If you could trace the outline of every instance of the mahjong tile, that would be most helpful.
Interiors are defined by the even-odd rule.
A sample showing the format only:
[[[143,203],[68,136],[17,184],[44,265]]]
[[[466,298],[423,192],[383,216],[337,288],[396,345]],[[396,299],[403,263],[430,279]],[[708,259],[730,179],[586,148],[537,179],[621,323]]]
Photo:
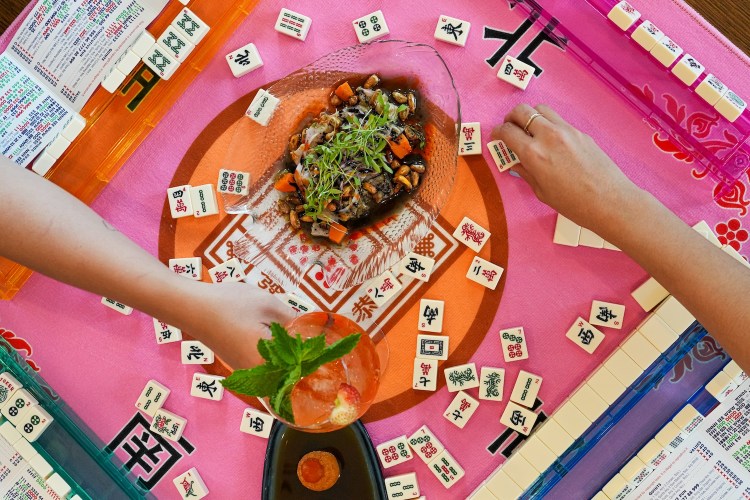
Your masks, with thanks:
[[[184,431],[187,421],[187,420],[161,408],[156,411],[150,430],[169,440],[175,441],[179,441]]]
[[[17,430],[30,442],[34,442],[46,429],[54,420],[40,405],[34,405],[25,413],[24,417],[18,425]]]
[[[135,404],[136,408],[142,411],[149,416],[153,417],[156,411],[162,407],[170,393],[170,389],[154,380],[149,380]]]
[[[224,169],[220,169],[217,184],[217,191],[221,193],[231,194],[243,196],[248,194],[249,188],[250,174],[247,172],[237,171]]]
[[[239,48],[234,50],[225,56],[228,65],[234,77],[239,78],[263,66],[263,62],[256,46],[252,42]],[[222,169],[220,172],[231,172]],[[221,173],[220,174],[221,181]]]
[[[443,415],[445,418],[459,428],[463,428],[468,422],[471,417],[479,406],[479,402],[463,391],[459,391],[456,395],[451,403],[445,411]]]
[[[642,15],[626,1],[621,1],[612,8],[608,14],[608,18],[623,31],[627,31]]]
[[[417,347],[416,356],[417,358],[426,359],[445,360],[448,358],[449,350],[449,336],[442,336],[418,334],[417,339]]]
[[[214,361],[214,352],[199,341],[190,340],[192,341],[181,341],[181,358],[183,364],[212,364]]]
[[[386,469],[410,460],[413,458],[406,436],[404,435],[388,441],[381,444],[376,447],[376,452],[381,462],[382,466]]]
[[[520,161],[514,151],[509,148],[502,140],[496,140],[488,143],[487,147],[496,166],[501,173],[520,163]]]
[[[431,461],[445,449],[444,445],[440,442],[432,432],[427,425],[423,425],[412,435],[408,437],[408,442],[414,452],[421,460],[427,464]]]
[[[105,297],[102,297],[101,302],[104,305],[124,315],[129,315],[133,312],[133,308],[113,299]]]
[[[245,113],[251,119],[263,126],[267,126],[274,114],[280,102],[280,100],[264,89],[259,89]]]
[[[275,30],[278,32],[301,41],[305,40],[311,26],[312,20],[306,16],[292,11],[282,7],[275,25]]]
[[[209,270],[209,274],[213,283],[234,282],[242,281],[246,278],[241,264],[237,258],[232,258],[210,269]]]
[[[176,71],[179,68],[180,62],[173,57],[171,53],[157,44],[154,44],[143,57],[142,60],[154,74],[164,80],[168,80]],[[173,212],[173,217],[175,217]]]
[[[209,31],[210,27],[204,22],[193,12],[187,8],[183,8],[179,15],[172,21],[172,26],[189,41],[195,45],[197,45]]]
[[[29,392],[25,389],[21,388],[12,395],[0,409],[0,411],[5,418],[17,427],[31,407],[38,404],[37,399]]]
[[[429,281],[430,276],[435,264],[435,260],[431,258],[412,252],[408,253],[399,264],[398,272],[402,274],[425,282]]]
[[[155,42],[169,53],[176,61],[184,61],[196,46],[181,34],[177,29],[170,25]]]
[[[185,258],[179,258],[169,259],[169,269],[176,274],[191,279],[199,281],[202,279],[202,271],[203,269],[201,257],[187,257]]]
[[[438,360],[436,359],[427,359],[415,358],[414,362],[413,377],[413,389],[417,390],[432,391],[436,391]]]
[[[534,67],[510,56],[506,56],[502,63],[500,65],[500,69],[497,74],[498,78],[522,90],[525,90],[534,75],[535,71]]]
[[[529,408],[533,407],[535,401],[542,382],[542,377],[520,369],[517,379],[510,397],[510,400]]]
[[[528,359],[529,355],[528,350],[528,345],[525,336],[524,329],[521,327],[506,329],[499,332],[504,359],[507,362],[517,361],[521,360]]]
[[[193,210],[193,215],[198,218],[219,214],[219,209],[213,187],[211,184],[201,185],[202,186],[191,187],[190,193]]]
[[[468,217],[464,217],[457,227],[452,236],[458,241],[468,247],[473,251],[478,253],[490,237],[491,233],[469,218]]]
[[[388,499],[398,500],[409,499],[413,499],[419,497],[419,487],[416,474],[415,472],[388,477],[384,479],[386,490],[386,495]]]
[[[459,155],[463,156],[472,155],[478,155],[482,154],[481,125],[479,122],[470,122],[468,123],[462,123],[461,126],[459,136]]]
[[[419,311],[418,330],[420,331],[436,333],[441,333],[442,329],[445,312],[445,308],[444,301],[425,299],[421,299]]]
[[[193,210],[190,195],[190,186],[188,185],[171,187],[167,191],[167,197],[172,217],[175,218],[180,218],[193,215]]]
[[[602,326],[617,329],[621,329],[623,325],[625,310],[625,306],[623,305],[594,300],[592,304],[589,323],[596,326]]]
[[[180,329],[154,318],[153,321],[157,344],[163,344],[175,342],[182,340],[182,333]]]
[[[275,295],[279,298],[296,312],[302,314],[312,311],[316,309],[315,305],[308,301],[298,296],[291,293],[281,294]]]
[[[461,46],[465,46],[469,33],[471,27],[471,23],[444,15],[440,15],[438,21],[434,34],[434,39],[455,45]]]
[[[463,477],[465,473],[458,463],[448,451],[449,450],[444,450],[428,464],[428,466],[432,472],[447,489],[451,488],[455,483]]]
[[[4,404],[8,399],[12,395],[19,389],[23,387],[23,384],[16,379],[11,373],[7,372],[3,372],[0,376],[0,406]]]
[[[269,414],[257,410],[249,407],[244,410],[240,426],[240,431],[249,434],[268,439],[275,419]]]
[[[502,276],[504,270],[503,268],[481,258],[476,256],[473,260],[466,275],[467,278],[492,290],[495,290]]]
[[[524,435],[529,435],[537,419],[538,415],[529,409],[519,405],[511,401],[509,401],[500,419],[500,423]]]
[[[382,12],[379,10],[355,20],[352,22],[358,39],[359,43],[365,43],[380,38],[389,34],[389,30]]]
[[[216,401],[222,400],[224,393],[224,387],[220,382],[226,378],[199,372],[195,372],[193,376],[190,392],[191,396]]]
[[[503,397],[504,389],[505,370],[501,368],[482,366],[480,374],[479,398],[485,400],[502,401]]]
[[[606,337],[603,333],[581,318],[579,316],[566,334],[565,336],[588,353],[592,354]]]
[[[475,363],[467,363],[467,364],[450,367],[444,369],[444,373],[446,381],[447,388],[449,392],[454,392],[474,388],[479,386],[478,374],[477,372]]]
[[[377,307],[381,307],[383,305],[403,287],[395,276],[389,271],[386,272],[370,281],[366,289],[366,292],[370,298],[374,301]]]
[[[209,492],[208,488],[195,467],[178,476],[173,481],[173,483],[177,489],[182,499],[193,499],[198,500],[207,496]]]

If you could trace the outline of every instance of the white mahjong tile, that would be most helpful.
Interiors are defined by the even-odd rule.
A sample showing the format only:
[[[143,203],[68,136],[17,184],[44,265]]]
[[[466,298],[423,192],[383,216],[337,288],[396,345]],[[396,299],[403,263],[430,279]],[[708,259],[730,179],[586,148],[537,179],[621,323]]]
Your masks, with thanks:
[[[100,83],[103,88],[110,93],[114,93],[126,79],[127,75],[118,70],[113,65],[107,72]],[[51,154],[45,152],[45,155],[56,160],[57,158]],[[43,169],[39,166],[39,170],[34,170],[43,175],[39,171]]]
[[[605,240],[601,237],[592,231],[586,228],[581,227],[579,238],[579,246],[600,249],[604,248]]]
[[[656,43],[650,51],[650,54],[664,66],[669,67],[683,54],[684,50],[675,42],[667,36],[664,36]]]
[[[716,105],[719,101],[728,91],[728,87],[713,74],[708,74],[695,89],[696,93],[708,103],[712,106]]]
[[[534,75],[535,71],[534,67],[510,56],[506,56],[502,63],[500,65],[500,69],[496,76],[500,79],[522,90],[525,90]]]
[[[181,359],[183,364],[212,364],[214,361],[214,352],[199,341],[190,340],[190,341],[181,341]]]
[[[403,287],[395,276],[390,271],[386,271],[385,273],[371,280],[368,284],[366,291],[368,295],[375,303],[377,307],[381,307]]]
[[[531,410],[515,403],[511,401],[509,401],[500,419],[500,423],[524,435],[529,435],[538,416]]]
[[[172,26],[169,26],[156,41],[159,46],[168,52],[176,61],[184,61],[196,46],[181,34],[177,29]]]
[[[445,308],[444,301],[439,300],[421,299],[420,302],[418,326],[418,330],[420,331],[436,333],[441,333],[442,329],[445,312]]]
[[[543,473],[553,465],[558,458],[535,433],[530,437],[519,447],[518,451],[528,463],[532,465],[540,474]]]
[[[141,57],[137,55],[137,54],[130,50],[126,50],[117,60],[115,64],[116,69],[124,74],[128,75],[141,61]],[[67,136],[66,139],[71,140],[67,138]]]
[[[285,8],[282,8],[277,19],[275,26],[275,31],[304,42],[311,27],[312,19],[306,16],[292,11]]]
[[[502,276],[504,270],[503,268],[481,258],[477,256],[475,256],[469,269],[466,275],[467,278],[492,290],[495,290]]]
[[[197,45],[209,31],[210,27],[204,22],[193,12],[187,8],[183,8],[179,15],[172,21],[172,26],[184,36],[188,40],[195,45]]]
[[[617,399],[626,391],[626,386],[619,381],[618,378],[605,367],[600,365],[596,370],[589,378],[586,383],[609,405],[614,404]]]
[[[479,398],[485,400],[502,401],[504,393],[504,387],[505,371],[503,368],[499,368],[483,366],[480,372]]]
[[[18,390],[22,388],[23,384],[16,379],[11,373],[7,372],[3,372],[0,376],[0,405],[3,405],[8,399],[11,396]]]
[[[549,417],[544,422],[542,426],[535,433],[544,444],[554,453],[560,458],[565,452],[575,441],[561,425],[557,421],[554,417]]]
[[[129,315],[133,312],[133,308],[113,299],[108,298],[106,297],[102,297],[101,302],[104,305],[124,315]]]
[[[456,395],[442,416],[459,428],[463,428],[467,424],[471,417],[479,406],[479,401],[476,400],[463,391],[459,391]]]
[[[31,407],[38,404],[37,399],[29,392],[25,389],[21,388],[14,392],[14,393],[5,403],[0,410],[3,416],[15,426],[18,427],[19,424]]]
[[[207,496],[209,492],[208,488],[195,467],[178,476],[173,481],[173,483],[177,489],[182,499],[194,499],[198,500]]]
[[[534,405],[537,395],[542,383],[542,377],[522,370],[520,370],[509,400],[530,408]]]
[[[651,277],[630,294],[640,306],[647,312],[651,311],[655,307],[669,296],[669,292],[654,279]]]
[[[507,362],[517,361],[521,360],[528,359],[529,355],[528,350],[528,345],[525,336],[524,329],[521,327],[516,327],[503,330],[499,332],[504,359]]]
[[[222,400],[224,393],[224,387],[220,382],[226,378],[199,372],[195,372],[193,376],[190,392],[191,396],[216,401]]]
[[[447,489],[451,488],[455,483],[463,477],[465,473],[453,456],[446,450],[444,450],[428,464],[428,467],[443,485]]]
[[[632,33],[631,38],[644,48],[645,50],[650,51],[654,46],[658,42],[665,36],[663,31],[657,27],[649,20],[645,21]]]
[[[469,218],[465,216],[458,225],[452,236],[458,241],[468,247],[473,251],[478,253],[491,236],[491,233]]]
[[[191,186],[187,185],[171,187],[167,191],[167,196],[172,218],[180,218],[193,215],[193,209],[190,194],[190,190]]]
[[[627,31],[640,17],[640,13],[636,10],[626,1],[621,1],[612,8],[607,17],[623,31]]]
[[[644,370],[634,361],[622,349],[618,348],[612,354],[602,365],[614,375],[625,387],[629,387],[634,382],[642,375]]]
[[[468,123],[462,123],[459,133],[459,155],[463,156],[472,155],[478,155],[482,154],[481,143],[481,124],[478,122],[470,122]]]
[[[731,122],[735,122],[744,112],[747,107],[746,101],[739,97],[737,94],[730,90],[728,90],[718,101],[715,105],[715,109],[725,118]]]
[[[399,264],[398,272],[402,274],[425,282],[429,281],[430,276],[435,264],[435,260],[431,258],[412,252],[408,253]]]
[[[404,435],[382,443],[376,447],[376,452],[381,462],[382,466],[386,469],[410,460],[413,458],[406,436]]]
[[[591,355],[594,352],[604,339],[605,335],[600,331],[591,325],[579,316],[566,334],[566,337]]]
[[[690,404],[687,404],[673,417],[672,422],[682,429],[686,434],[690,434],[698,427],[705,417]]]
[[[609,499],[625,499],[630,493],[634,491],[634,487],[620,473],[616,473],[602,488],[601,492]]]
[[[577,247],[579,246],[581,233],[583,228],[569,219],[558,213],[556,219],[555,231],[553,238],[553,243],[566,246]]]
[[[634,455],[631,460],[620,470],[619,474],[635,488],[639,486],[653,471],[653,469],[650,465],[646,465],[641,459]]]
[[[413,372],[413,389],[417,390],[432,391],[436,391],[438,373],[437,375],[438,363],[438,359],[427,359],[415,358]]]
[[[30,442],[34,442],[46,429],[54,420],[40,405],[32,405],[16,428],[19,432],[24,437]]]
[[[180,329],[154,318],[153,321],[157,344],[163,344],[175,342],[182,340],[182,333]]]
[[[624,321],[625,307],[624,305],[617,304],[594,300],[592,304],[589,323],[596,326],[602,326],[617,329],[621,329]]]
[[[682,335],[694,322],[695,318],[674,296],[670,296],[656,309],[655,313],[659,318],[663,320],[666,325],[679,335]]]
[[[501,140],[495,140],[488,143],[487,147],[496,166],[501,173],[520,163],[520,161],[515,153]]]
[[[139,57],[143,57],[148,51],[156,42],[156,39],[149,32],[144,30],[140,34],[136,41],[131,45],[129,49]]]
[[[12,445],[22,438],[22,436],[19,431],[15,428],[13,424],[5,420],[0,426],[0,435],[8,444]]]
[[[160,407],[155,413],[153,421],[149,429],[167,439],[174,441],[178,441],[182,435],[187,422],[187,420]]]
[[[51,496],[54,498],[66,499],[72,491],[71,487],[58,473],[54,473],[45,481],[47,488],[48,494],[50,490],[55,494]]]
[[[162,407],[170,393],[170,389],[154,380],[149,380],[135,404],[136,408],[142,411],[149,416],[153,417],[156,411]]]
[[[154,74],[164,80],[168,80],[177,70],[180,64],[179,61],[174,58],[171,53],[157,44],[154,44],[142,58],[142,60],[150,69]]]
[[[469,363],[461,365],[455,366],[443,369],[446,381],[447,388],[449,392],[454,392],[474,388],[479,386],[478,374],[475,363]]]
[[[638,331],[653,345],[661,352],[665,352],[677,341],[679,337],[659,316],[652,314],[638,327]]]
[[[600,397],[596,391],[586,383],[583,383],[570,398],[571,403],[592,422],[596,422],[599,417],[605,413],[609,406],[606,401]]]
[[[414,452],[423,462],[427,464],[430,462],[445,449],[444,445],[440,442],[432,432],[427,425],[423,425],[412,435],[408,438],[408,442]]]
[[[54,473],[54,469],[47,461],[43,456],[38,454],[29,460],[29,464],[43,480],[49,477]],[[18,433],[19,438],[22,437]]]
[[[413,499],[419,497],[420,493],[416,473],[413,472],[404,474],[396,476],[388,477],[384,479],[386,490],[386,495],[388,499],[396,500],[409,499]]]
[[[247,110],[245,114],[250,118],[263,126],[267,126],[274,114],[280,102],[280,100],[264,89],[259,89]]]
[[[275,296],[277,297],[290,307],[296,312],[301,314],[313,311],[316,309],[315,305],[308,301],[296,295],[291,293],[285,294],[276,294]]]
[[[382,12],[379,10],[355,20],[352,23],[356,33],[359,43],[365,43],[380,38],[389,34],[389,30]]]
[[[217,191],[221,193],[240,195],[243,196],[248,194],[250,175],[248,172],[237,171],[224,169],[220,169],[217,184]]]
[[[691,86],[703,73],[706,68],[690,54],[685,54],[672,69],[671,72],[686,85]]]
[[[449,350],[449,336],[438,336],[434,335],[418,334],[417,339],[417,344],[416,357],[422,359],[446,360],[448,358]]]
[[[202,279],[202,269],[203,271],[202,260],[200,257],[189,257],[185,258],[179,258],[169,259],[169,268],[174,273],[187,278],[199,281]]]
[[[268,439],[275,419],[269,414],[249,407],[244,410],[240,426],[240,431],[249,434]]]
[[[664,427],[655,435],[654,439],[666,449],[670,451],[675,451],[685,439],[685,437],[681,429],[671,421],[666,423]]]
[[[444,15],[440,15],[434,33],[434,38],[447,43],[464,47],[469,35],[471,23],[459,19]]]
[[[231,282],[237,282],[242,281],[246,278],[241,264],[237,258],[232,258],[208,270],[211,278],[212,282],[216,283]]]
[[[210,183],[202,186],[191,187],[190,193],[193,210],[193,215],[197,218],[219,214],[219,209],[213,187]]]
[[[257,48],[253,42],[234,50],[225,56],[228,65],[234,76],[239,78],[263,66],[263,62]],[[223,168],[221,172],[226,172]]]

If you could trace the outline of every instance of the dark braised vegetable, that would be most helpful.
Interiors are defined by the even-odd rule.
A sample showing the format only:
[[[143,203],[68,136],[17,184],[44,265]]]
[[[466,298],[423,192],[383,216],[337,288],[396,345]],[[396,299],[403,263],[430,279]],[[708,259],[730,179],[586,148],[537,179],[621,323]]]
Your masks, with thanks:
[[[304,226],[315,236],[325,236],[340,244],[351,229],[370,219],[374,214],[383,213],[401,197],[406,196],[418,187],[427,167],[421,153],[425,145],[424,127],[418,113],[417,94],[413,89],[389,90],[377,75],[372,75],[354,90],[348,81],[337,87],[330,97],[331,111],[324,111],[301,131],[290,137],[288,161],[275,184],[278,190],[287,193],[279,205],[280,213],[288,214],[291,225],[296,229]]]

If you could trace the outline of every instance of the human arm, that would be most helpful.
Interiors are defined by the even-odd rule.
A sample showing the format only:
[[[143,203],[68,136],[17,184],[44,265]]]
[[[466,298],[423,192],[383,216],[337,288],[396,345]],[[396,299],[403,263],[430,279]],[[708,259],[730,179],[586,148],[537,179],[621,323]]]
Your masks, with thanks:
[[[591,230],[625,252],[677,298],[718,341],[744,369],[750,371],[750,344],[747,333],[750,322],[750,271],[704,238],[683,222],[650,194],[632,183],[590,137],[571,126],[549,107],[520,105],[507,116],[505,123],[495,130],[495,135],[516,152],[522,164],[515,169],[529,184],[539,199],[578,224]],[[529,125],[530,136],[522,130],[534,112],[543,113]]]
[[[216,285],[193,281],[176,275],[154,257],[127,238],[84,204],[54,184],[0,157],[0,236],[0,255],[57,280],[102,296],[113,298],[160,320],[182,329],[214,350],[220,358],[234,368],[248,367],[260,361],[256,349],[257,339],[265,331],[262,322],[272,319],[283,322],[290,317],[283,304],[252,286],[235,283]]]

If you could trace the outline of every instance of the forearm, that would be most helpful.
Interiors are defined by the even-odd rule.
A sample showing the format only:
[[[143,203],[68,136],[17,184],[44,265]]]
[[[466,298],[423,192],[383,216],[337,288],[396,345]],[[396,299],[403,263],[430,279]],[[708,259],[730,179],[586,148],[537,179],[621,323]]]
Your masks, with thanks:
[[[173,311],[180,309],[169,305],[193,300],[193,288],[197,284],[173,274],[154,257],[121,234],[88,207],[55,185],[2,159],[0,163],[0,198],[2,205],[0,212],[0,254],[12,260],[53,278],[99,295],[110,297],[163,320],[183,322]]]
[[[750,322],[750,271],[711,243],[679,219],[650,194],[634,187],[614,195],[621,198],[610,204],[611,209],[603,211],[599,223],[600,235],[620,248],[638,263],[685,306],[727,350],[742,367],[750,367],[750,344],[747,333]]]

